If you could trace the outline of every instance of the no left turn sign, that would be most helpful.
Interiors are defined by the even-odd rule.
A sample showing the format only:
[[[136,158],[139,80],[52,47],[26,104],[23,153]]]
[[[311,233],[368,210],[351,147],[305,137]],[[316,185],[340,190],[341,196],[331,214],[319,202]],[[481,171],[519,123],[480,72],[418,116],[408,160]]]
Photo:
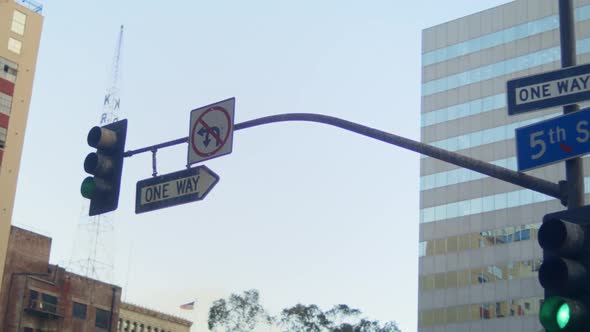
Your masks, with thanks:
[[[193,110],[192,109],[190,116],[188,159],[187,165],[189,165],[231,153],[233,141],[233,132],[235,101],[235,97]]]

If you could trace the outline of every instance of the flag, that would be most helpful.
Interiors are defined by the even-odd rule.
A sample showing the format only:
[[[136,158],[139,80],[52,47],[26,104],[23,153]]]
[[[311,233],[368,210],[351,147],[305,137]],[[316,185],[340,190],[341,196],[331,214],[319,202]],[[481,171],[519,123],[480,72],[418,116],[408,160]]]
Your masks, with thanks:
[[[195,301],[192,301],[192,302],[180,305],[180,309],[191,310],[193,310],[194,309]]]

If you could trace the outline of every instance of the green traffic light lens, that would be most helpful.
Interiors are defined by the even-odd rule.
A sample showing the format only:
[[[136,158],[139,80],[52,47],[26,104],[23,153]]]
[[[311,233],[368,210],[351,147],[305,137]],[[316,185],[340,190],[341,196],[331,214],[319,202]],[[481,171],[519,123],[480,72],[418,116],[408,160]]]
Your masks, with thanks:
[[[559,296],[551,296],[546,298],[541,307],[539,313],[539,318],[541,323],[546,330],[552,332],[559,332],[571,327],[574,313],[572,311],[572,307],[567,299]]]
[[[568,323],[570,319],[570,307],[567,303],[563,303],[559,308],[556,315],[556,320],[559,327],[563,329]]]
[[[83,180],[81,187],[81,192],[82,196],[88,199],[92,199],[96,190],[96,184],[93,177],[88,177]]]

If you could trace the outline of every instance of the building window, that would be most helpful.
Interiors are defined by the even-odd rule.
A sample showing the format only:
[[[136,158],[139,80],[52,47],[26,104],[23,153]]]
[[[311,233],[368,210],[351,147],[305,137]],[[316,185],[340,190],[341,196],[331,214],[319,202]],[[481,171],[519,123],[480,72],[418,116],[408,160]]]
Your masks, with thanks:
[[[96,308],[96,311],[95,326],[99,328],[106,329],[108,328],[110,316],[110,312],[108,311]]]
[[[0,127],[0,148],[5,148],[6,139],[7,133],[7,129],[2,127]]]
[[[518,278],[523,278],[536,277],[542,261],[539,257],[532,260],[516,261],[504,264],[499,264],[473,268],[464,270],[444,272],[419,276],[419,288],[421,292],[425,292],[435,290],[466,287],[504,280],[512,280]]]
[[[41,311],[42,310],[47,312],[56,313],[57,311],[57,301],[58,301],[57,297],[52,295],[42,293],[42,300],[40,304]]]
[[[0,113],[2,113],[9,116],[11,111],[12,97],[8,95],[1,92],[0,93]]]
[[[18,69],[18,65],[17,64],[7,60],[7,59],[0,57],[0,78],[6,79],[7,80],[12,83],[15,83]]]
[[[20,55],[22,47],[22,42],[13,38],[10,37],[8,40],[8,49],[13,52]]]
[[[26,20],[26,15],[20,12],[15,10],[13,14],[13,18],[12,23],[11,30],[16,33],[22,35],[24,35]]]
[[[74,318],[85,319],[86,319],[87,311],[87,305],[80,303],[74,302],[73,305],[73,310],[72,314]]]
[[[536,240],[538,231],[540,224],[528,224],[515,227],[511,226],[499,229],[486,231],[475,233],[464,234],[447,238],[424,241],[419,243],[419,257],[451,253],[473,249],[495,246],[533,239]]]
[[[537,314],[540,305],[543,299],[537,297],[530,298],[510,300],[488,303],[465,305],[429,310],[424,310],[419,312],[419,326],[424,327],[454,323],[458,323],[481,320],[486,320],[511,316],[513,317],[518,316],[533,315]]]
[[[38,292],[34,290],[30,290],[29,295],[29,308],[35,308],[37,304],[38,300],[38,296],[39,294]],[[4,148],[5,147],[6,133],[6,128],[0,127],[0,148]]]

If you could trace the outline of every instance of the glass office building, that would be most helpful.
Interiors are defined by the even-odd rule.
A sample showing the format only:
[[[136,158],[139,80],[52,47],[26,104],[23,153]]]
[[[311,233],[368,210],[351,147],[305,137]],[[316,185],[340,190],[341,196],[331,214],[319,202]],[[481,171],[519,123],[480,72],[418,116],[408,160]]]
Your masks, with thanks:
[[[543,255],[536,239],[543,214],[563,209],[558,201],[547,196],[424,156],[421,160],[419,291],[419,332],[442,331],[541,331],[537,316],[543,293],[536,277]],[[558,0],[517,0],[512,2],[426,29],[422,33],[421,138],[423,142],[515,170],[516,166],[514,134],[516,128],[562,114],[562,108],[547,109],[514,116],[507,116],[506,80],[560,68]],[[575,0],[578,64],[590,62],[590,0]],[[566,177],[563,162],[533,170],[527,173],[556,182]],[[590,159],[585,160],[585,174],[590,175]],[[586,192],[590,192],[590,181],[586,180]]]

